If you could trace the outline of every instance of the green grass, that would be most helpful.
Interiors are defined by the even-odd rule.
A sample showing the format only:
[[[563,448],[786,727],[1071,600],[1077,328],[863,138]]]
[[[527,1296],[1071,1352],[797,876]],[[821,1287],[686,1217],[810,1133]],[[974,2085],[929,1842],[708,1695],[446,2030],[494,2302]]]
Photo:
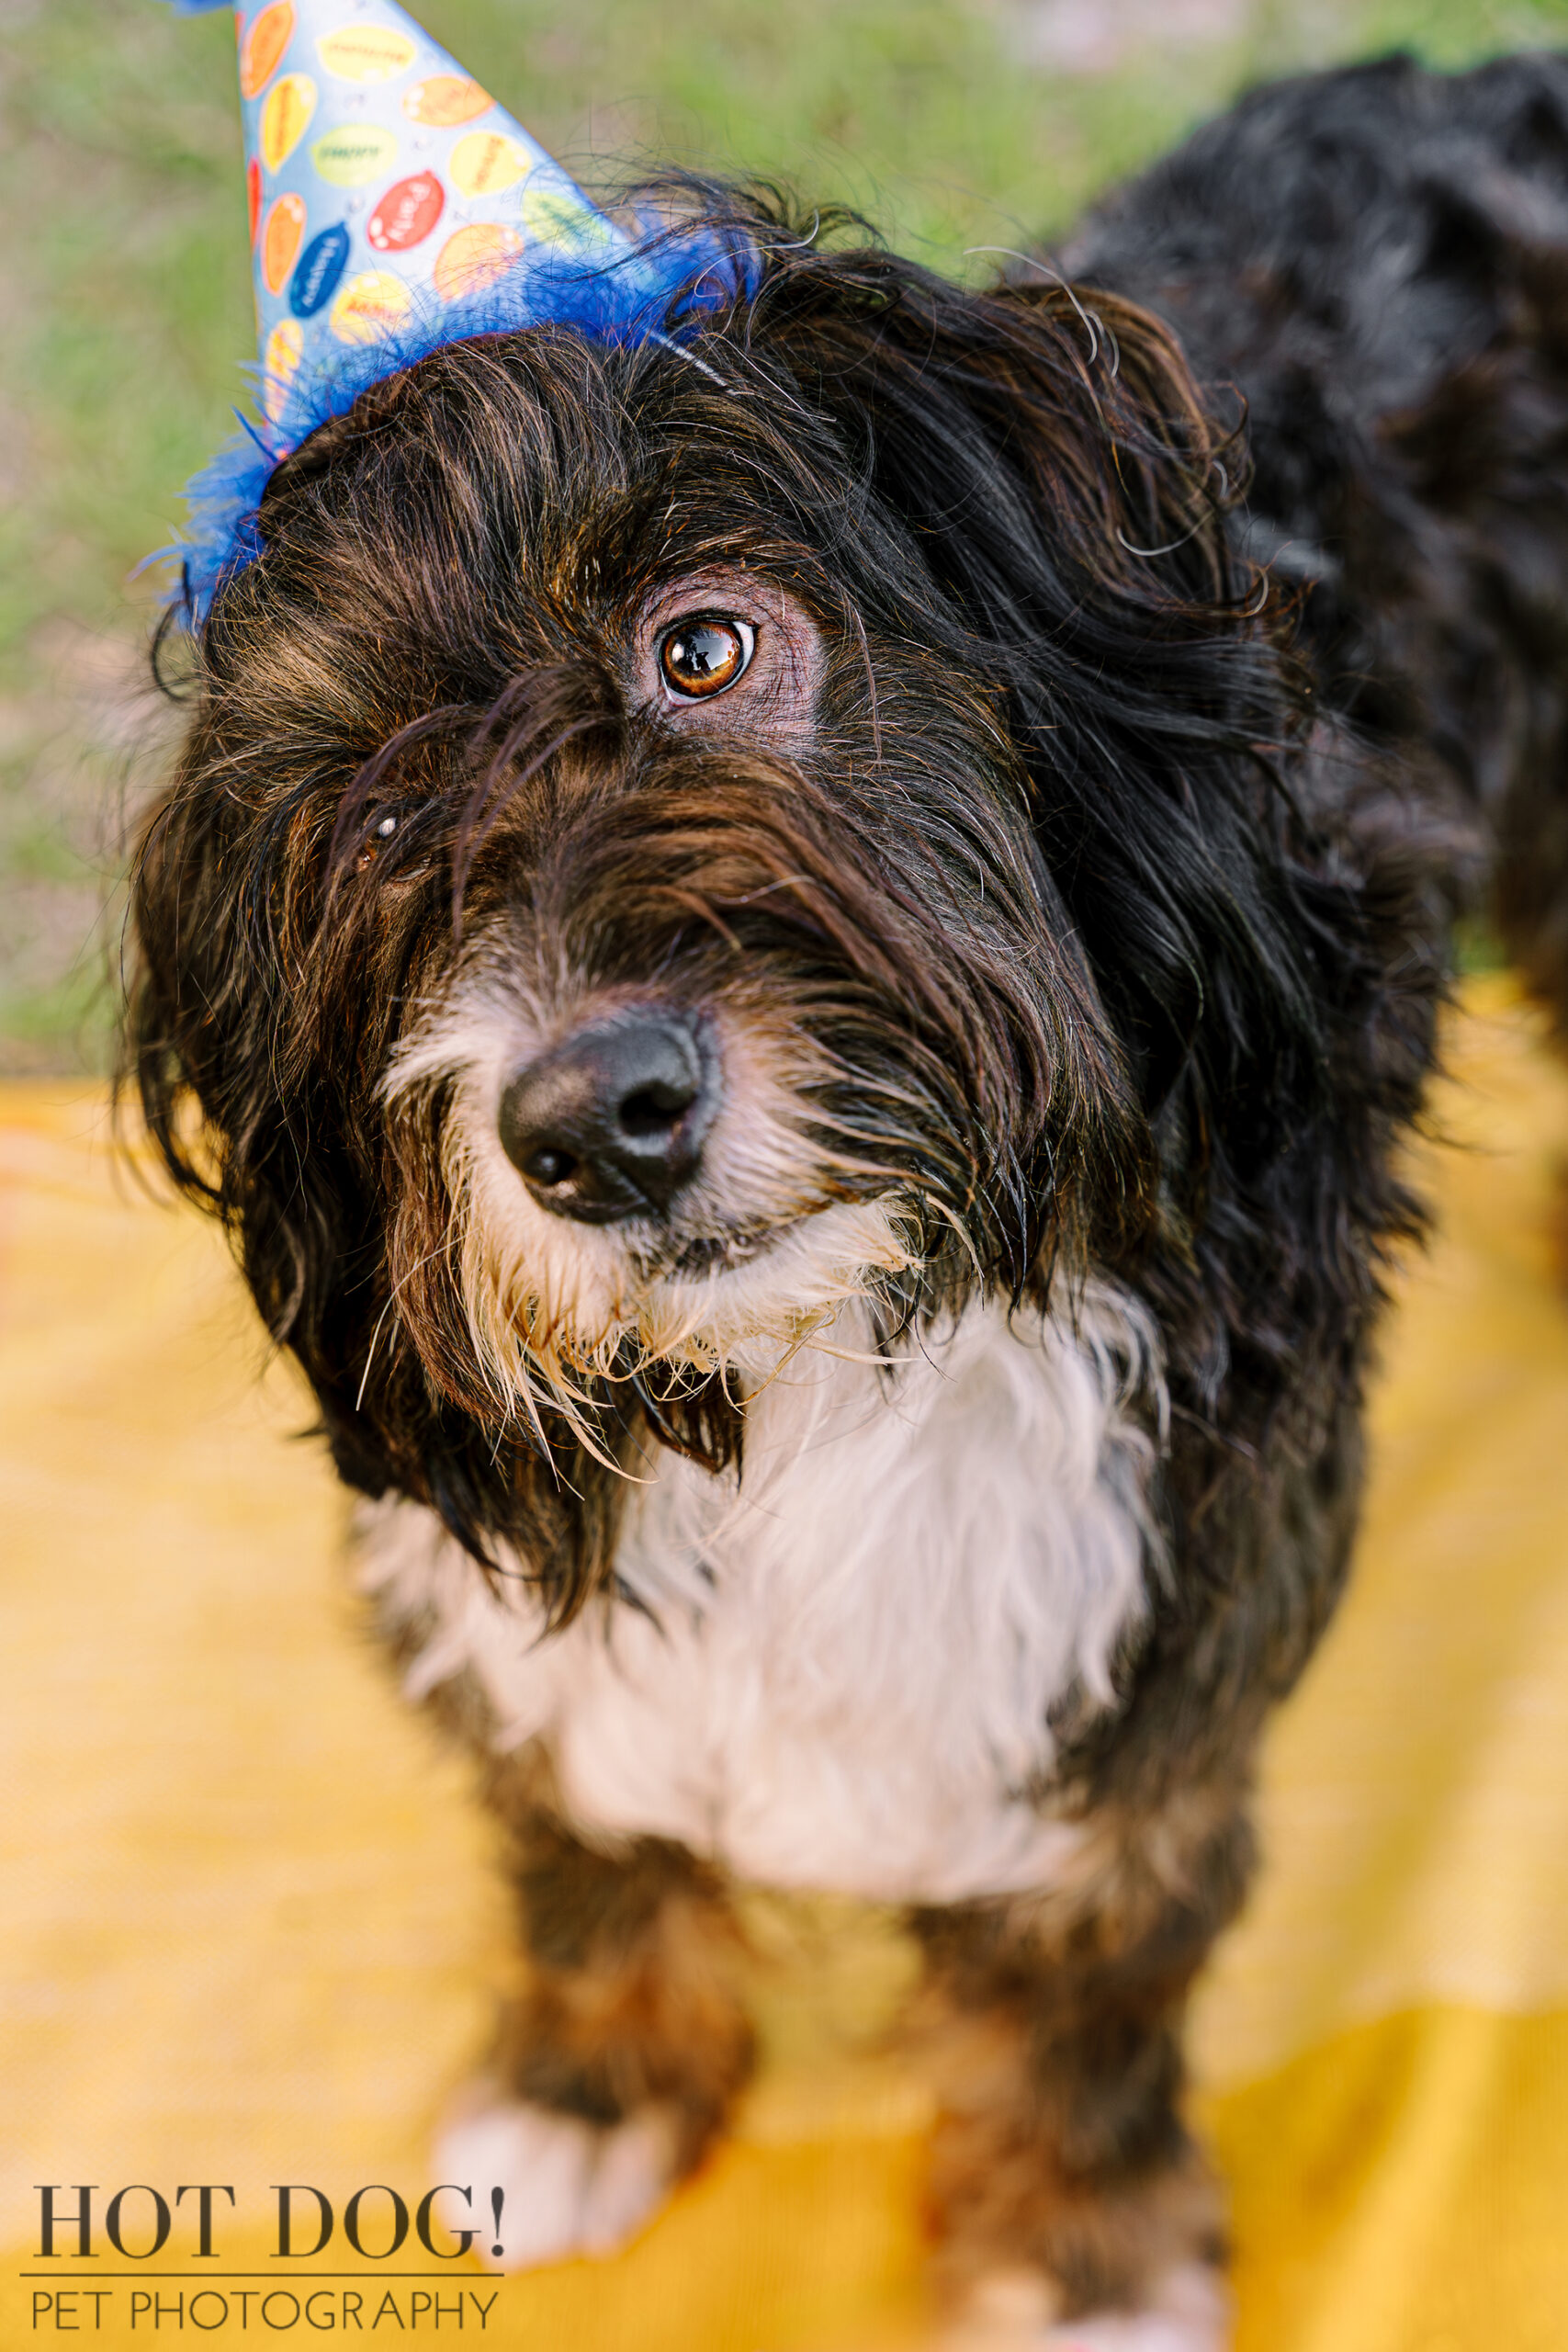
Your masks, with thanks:
[[[1023,0],[719,0],[703,8],[650,0],[425,0],[428,27],[592,185],[656,160],[785,176],[811,198],[847,198],[936,266],[960,269],[965,247],[1009,243],[1060,227],[1097,187],[1142,163],[1251,78],[1401,45],[1451,64],[1507,46],[1568,40],[1568,0],[1256,0],[1235,38],[1132,56],[1112,72],[1079,78],[1028,63],[1022,50]],[[127,576],[178,527],[180,485],[227,433],[253,340],[231,25],[227,14],[181,20],[152,0],[10,0],[0,116],[0,713],[25,751],[28,725],[57,729],[70,684],[39,674],[39,623],[122,632],[144,627],[151,589]],[[12,859],[63,855],[47,812],[9,825],[0,844],[0,922]],[[20,1023],[44,1051],[59,987],[0,1007],[0,1041]],[[62,1026],[62,1058],[78,1048]]]

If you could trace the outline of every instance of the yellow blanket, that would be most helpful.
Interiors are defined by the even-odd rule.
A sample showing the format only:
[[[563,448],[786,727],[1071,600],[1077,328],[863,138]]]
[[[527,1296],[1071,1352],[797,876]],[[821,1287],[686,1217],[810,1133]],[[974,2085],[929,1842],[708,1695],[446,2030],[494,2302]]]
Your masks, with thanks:
[[[440,2108],[479,2052],[506,1952],[506,1905],[462,1770],[400,1701],[362,1635],[334,1559],[344,1506],[302,1427],[301,1394],[263,1354],[213,1233],[141,1197],[109,1159],[97,1096],[39,1086],[0,1091],[0,1423],[6,1863],[0,1903],[0,2346],[72,2334],[100,2345],[456,2336],[575,2352],[843,2352],[912,2341],[920,2327],[920,2096],[865,2039],[896,1995],[908,1958],[886,1927],[829,1906],[757,1906],[767,2065],[728,2144],[624,2256],[502,2282],[390,2239],[391,2198],[364,2200],[357,2256],[343,2236],[353,2191],[383,2183],[417,2207]],[[1441,1236],[1406,1282],[1375,1405],[1375,1483],[1352,1596],[1269,1746],[1260,1807],[1269,1862],[1256,1900],[1206,1980],[1195,2028],[1200,2112],[1232,2188],[1241,2352],[1561,2352],[1568,2343],[1568,1318],[1552,1238],[1568,1133],[1568,1084],[1504,981],[1472,986],[1427,1168]],[[308,2290],[277,2275],[275,2183],[321,2188],[338,2224]],[[39,2183],[67,2218],[92,2185],[90,2256],[67,2221],[41,2255]],[[212,2183],[212,2253],[200,2255],[197,2188]],[[152,2257],[157,2190],[172,2209],[167,2243]]]

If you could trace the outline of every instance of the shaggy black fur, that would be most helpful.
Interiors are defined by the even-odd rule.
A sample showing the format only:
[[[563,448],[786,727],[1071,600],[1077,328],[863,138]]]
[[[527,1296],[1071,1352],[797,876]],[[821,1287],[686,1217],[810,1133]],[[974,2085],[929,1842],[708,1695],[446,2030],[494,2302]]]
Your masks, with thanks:
[[[1246,1876],[1239,1799],[1260,1716],[1297,1674],[1336,1598],[1355,1523],[1360,1393],[1387,1249],[1420,1225],[1394,1163],[1429,1070],[1451,923],[1491,876],[1497,918],[1527,973],[1568,1026],[1568,64],[1542,57],[1444,81],[1399,60],[1258,94],[1090,219],[1051,272],[969,295],[828,223],[814,240],[774,201],[705,194],[764,250],[761,288],[690,348],[604,351],[546,331],[450,348],[377,390],[278,469],[258,518],[265,553],[220,596],[197,649],[186,751],[138,860],[131,1048],[147,1118],[176,1179],[225,1217],[267,1326],[306,1368],[344,1477],[427,1500],[480,1560],[514,1543],[564,1617],[611,1577],[620,1486],[592,1447],[624,1459],[651,1437],[719,1466],[739,1453],[743,1419],[716,1380],[591,1384],[589,1443],[542,1396],[538,1431],[504,1411],[481,1375],[448,1244],[447,1087],[433,1082],[389,1114],[378,1091],[394,1051],[468,940],[505,938],[521,964],[795,1022],[820,1051],[807,1099],[818,1172],[791,1212],[903,1189],[927,1270],[885,1287],[888,1328],[921,1323],[981,1287],[1026,1300],[1095,1269],[1140,1295],[1163,1332],[1172,1419],[1160,1477],[1173,1568],[1113,1712],[1086,1727],[1061,1766],[1095,1817],[1145,1823],[1191,1798],[1185,1908],[1132,1871],[1119,1928],[1075,1942],[999,1914],[922,1926],[962,2007],[1115,1973],[1130,2120],[1082,2172],[1180,2167],[1172,2024],[1188,1975]],[[650,586],[719,560],[785,583],[824,633],[828,668],[809,741],[675,738],[627,696],[624,645]],[[1128,2292],[1138,2266],[1107,2225],[1069,2251],[1025,2212],[1014,2233],[1047,2253],[1078,2301]],[[1055,1993],[1057,2041],[1110,2012]],[[755,1246],[739,1231],[675,1236],[687,1250]],[[1109,2114],[1104,2039],[1083,2077]]]

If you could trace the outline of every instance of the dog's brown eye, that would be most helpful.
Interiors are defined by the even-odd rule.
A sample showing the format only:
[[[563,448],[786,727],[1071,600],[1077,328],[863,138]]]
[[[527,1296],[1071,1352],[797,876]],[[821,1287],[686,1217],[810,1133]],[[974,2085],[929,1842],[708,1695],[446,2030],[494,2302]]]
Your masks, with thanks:
[[[702,699],[720,694],[735,684],[749,666],[754,650],[755,632],[750,624],[735,618],[703,617],[682,622],[664,633],[660,648],[660,664],[662,676],[671,693],[684,699]]]

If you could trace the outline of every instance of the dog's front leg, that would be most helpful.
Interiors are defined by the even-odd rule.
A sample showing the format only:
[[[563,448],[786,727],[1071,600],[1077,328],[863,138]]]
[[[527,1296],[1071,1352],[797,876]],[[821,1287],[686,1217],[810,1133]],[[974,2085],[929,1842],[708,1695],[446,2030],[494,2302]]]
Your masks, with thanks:
[[[499,2266],[513,2268],[618,2246],[650,2217],[673,2182],[696,2164],[751,2067],[753,2035],[732,1984],[739,1939],[720,1880],[677,1844],[639,1838],[612,1855],[585,1847],[552,1808],[519,1795],[516,1786],[496,1792],[513,1835],[525,1957],[521,1988],[502,2015],[491,2067],[444,2134],[439,2154],[449,2177],[472,2186],[480,2215],[492,2185],[505,2191]]]
[[[1181,2119],[1181,2026],[1188,1991],[1215,1934],[1240,1900],[1251,1844],[1238,1810],[1216,1823],[1179,1874],[1149,1867],[1144,1840],[1130,1839],[1088,1902],[1054,1894],[917,1914],[914,1923],[927,1959],[921,2039],[933,2064],[940,2104],[931,2187],[943,2282],[961,2315],[953,2345],[1022,2345],[1080,2352],[1219,2352],[1227,2338],[1219,2193]]]

